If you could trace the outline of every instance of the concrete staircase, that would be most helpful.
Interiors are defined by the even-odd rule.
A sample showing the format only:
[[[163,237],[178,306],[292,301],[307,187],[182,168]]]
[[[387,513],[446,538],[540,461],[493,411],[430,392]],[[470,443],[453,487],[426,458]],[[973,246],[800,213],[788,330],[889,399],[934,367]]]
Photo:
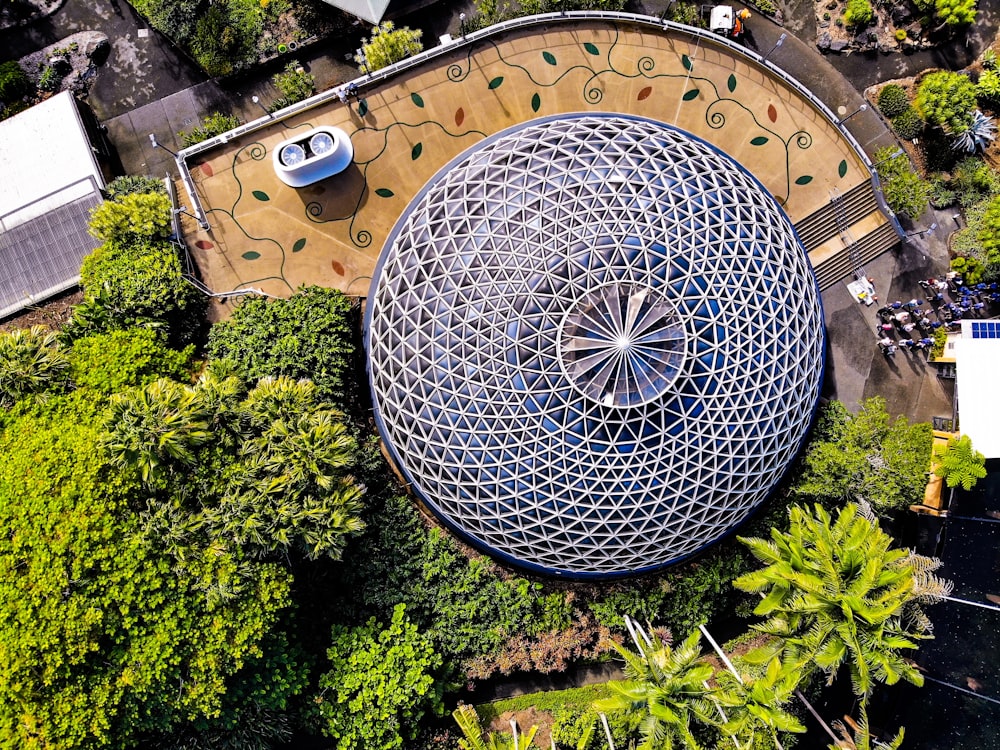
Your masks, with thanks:
[[[832,193],[830,202],[797,223],[796,230],[808,253],[821,291],[827,289],[846,277],[864,274],[864,265],[899,243],[899,238],[890,222],[881,212],[871,183],[867,181],[856,186],[844,194]]]
[[[839,200],[832,200],[797,223],[795,228],[802,243],[808,252],[818,247],[841,231],[840,223],[845,221],[847,226],[879,209],[874,191],[869,181],[865,181],[842,195],[836,196]]]
[[[821,292],[847,277],[854,275],[854,271],[901,242],[899,237],[890,223],[886,221],[873,231],[864,236],[849,247],[813,267]]]

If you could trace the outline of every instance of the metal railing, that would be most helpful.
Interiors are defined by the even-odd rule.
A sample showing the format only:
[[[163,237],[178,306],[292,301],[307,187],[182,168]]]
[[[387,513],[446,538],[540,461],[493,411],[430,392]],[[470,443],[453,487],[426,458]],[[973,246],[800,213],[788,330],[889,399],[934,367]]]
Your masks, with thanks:
[[[868,170],[879,206],[900,236],[904,234],[901,226],[886,202],[872,162],[860,143],[826,104],[796,79],[758,53],[713,32],[650,16],[608,11],[570,11],[549,13],[512,19],[453,39],[448,43],[431,48],[387,67],[364,74],[350,82],[318,94],[267,116],[263,116],[225,133],[179,151],[176,160],[179,173],[199,221],[207,223],[207,217],[202,207],[187,167],[187,159],[226,143],[230,140],[258,131],[318,106],[338,99],[340,89],[352,83],[361,91],[384,82],[401,73],[480,41],[497,37],[514,30],[536,27],[546,30],[549,25],[571,24],[582,20],[600,20],[646,27],[683,34],[704,43],[727,49],[736,55],[750,60],[784,82],[812,104],[845,138]]]

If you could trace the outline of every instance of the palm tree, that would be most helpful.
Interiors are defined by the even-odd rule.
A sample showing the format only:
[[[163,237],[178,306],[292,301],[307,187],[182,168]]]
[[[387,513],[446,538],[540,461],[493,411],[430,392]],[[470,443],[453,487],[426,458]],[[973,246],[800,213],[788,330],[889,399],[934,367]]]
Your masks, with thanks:
[[[208,428],[208,418],[195,389],[167,379],[160,379],[139,390],[112,396],[108,417],[106,445],[113,460],[120,466],[136,468],[146,486],[157,485],[176,469],[193,464],[196,448],[210,440],[213,435]]]
[[[968,435],[950,438],[945,446],[935,446],[933,453],[937,463],[934,469],[935,474],[945,479],[947,486],[952,488],[961,485],[964,490],[971,490],[978,481],[987,475],[984,455],[975,450]]]
[[[774,657],[761,674],[754,675],[744,664],[736,663],[740,669],[736,672],[719,672],[717,676],[719,691],[717,698],[726,708],[727,720],[722,727],[723,732],[736,738],[742,746],[755,747],[755,736],[760,732],[767,734],[779,748],[778,733],[801,733],[807,730],[798,719],[783,708],[794,696],[801,677],[800,673]]]
[[[892,740],[885,742],[872,738],[870,731],[866,709],[862,704],[859,721],[855,722],[847,717],[846,721],[850,724],[850,731],[844,722],[834,721],[832,726],[842,736],[836,743],[828,746],[830,750],[898,750],[904,740],[904,731],[902,727]]]
[[[514,734],[509,743],[503,736],[497,733],[485,734],[478,715],[473,706],[464,704],[459,706],[452,714],[463,734],[464,738],[459,740],[459,747],[463,750],[528,750],[533,747],[532,743],[538,727],[534,726],[529,730],[518,735],[515,722],[510,720]]]
[[[600,712],[621,711],[642,712],[644,716],[640,724],[642,739],[640,750],[672,750],[675,746],[695,750],[699,750],[699,745],[692,731],[692,724],[697,721],[707,726],[719,726],[714,714],[715,709],[712,699],[717,691],[707,685],[714,675],[714,669],[703,657],[699,644],[700,634],[695,630],[680,646],[673,648],[658,637],[644,634],[634,640],[639,651],[633,652],[617,643],[613,645],[625,661],[626,680],[608,682],[614,696],[594,702],[594,708]]]
[[[902,679],[922,686],[923,676],[901,653],[916,648],[918,640],[931,637],[931,626],[918,604],[935,602],[950,591],[950,585],[930,574],[940,563],[908,551],[890,548],[892,541],[872,516],[851,503],[841,510],[835,521],[819,504],[812,513],[798,506],[791,507],[789,532],[772,530],[771,540],[740,538],[766,567],[735,579],[734,586],[744,591],[766,594],[754,613],[769,618],[754,629],[773,636],[772,642],[746,658],[764,663],[779,655],[792,669],[801,670],[812,664],[824,671],[831,683],[842,664],[848,666],[854,693],[866,701],[877,681],[892,685]]]
[[[340,420],[340,414],[319,405],[313,382],[280,377],[262,379],[242,403],[241,409],[245,423],[239,461],[228,478],[227,486],[216,505],[204,509],[204,519],[215,532],[242,545],[250,545],[266,552],[297,546],[312,559],[323,555],[339,559],[349,535],[365,528],[360,516],[364,488],[349,475],[355,459],[356,443]]]
[[[7,408],[28,395],[39,394],[51,387],[53,383],[65,375],[70,362],[59,344],[57,335],[43,326],[33,326],[29,329],[19,329],[0,335],[0,407]]]

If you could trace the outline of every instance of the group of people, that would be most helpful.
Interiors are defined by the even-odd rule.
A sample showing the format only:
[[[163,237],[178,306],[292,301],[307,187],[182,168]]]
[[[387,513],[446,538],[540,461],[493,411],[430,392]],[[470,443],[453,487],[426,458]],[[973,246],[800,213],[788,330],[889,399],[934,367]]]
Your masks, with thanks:
[[[990,316],[993,307],[1000,307],[1000,288],[997,283],[980,283],[970,287],[965,285],[960,275],[950,271],[944,279],[931,278],[918,282],[926,298],[892,302],[877,311],[878,322],[876,328],[879,348],[885,356],[892,356],[900,349],[909,352],[930,350],[934,343],[933,333],[938,329],[954,330],[960,327],[960,321],[964,318]]]

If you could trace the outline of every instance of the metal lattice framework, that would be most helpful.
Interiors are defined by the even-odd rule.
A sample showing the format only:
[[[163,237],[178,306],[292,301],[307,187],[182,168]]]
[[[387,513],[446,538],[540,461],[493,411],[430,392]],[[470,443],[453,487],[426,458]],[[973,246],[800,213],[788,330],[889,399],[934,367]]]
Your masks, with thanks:
[[[424,500],[451,527],[492,554],[535,570],[579,577],[625,574],[674,563],[720,538],[767,496],[794,457],[811,420],[822,380],[824,336],[815,277],[787,219],[763,188],[735,163],[699,140],[660,123],[613,115],[581,115],[533,121],[487,140],[443,169],[412,203],[387,241],[369,296],[366,339],[377,420],[390,451]]]

